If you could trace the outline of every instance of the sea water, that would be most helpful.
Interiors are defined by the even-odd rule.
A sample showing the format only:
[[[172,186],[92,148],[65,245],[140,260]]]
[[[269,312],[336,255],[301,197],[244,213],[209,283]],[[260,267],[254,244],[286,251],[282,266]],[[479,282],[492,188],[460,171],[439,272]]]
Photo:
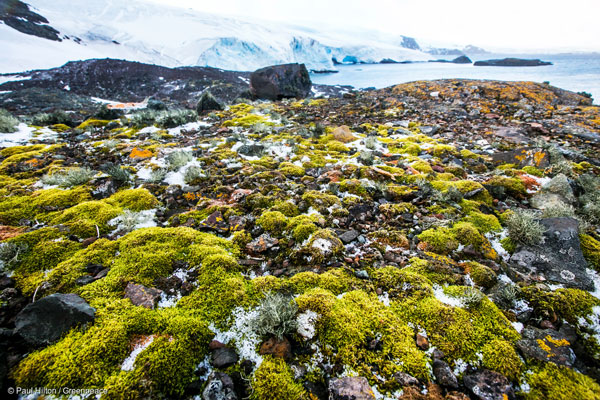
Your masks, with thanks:
[[[456,78],[519,81],[548,82],[554,86],[576,92],[586,92],[591,94],[594,100],[594,104],[600,104],[600,53],[593,54],[517,55],[484,54],[470,57],[473,61],[511,57],[534,59],[553,62],[553,65],[532,67],[483,67],[470,64],[434,63],[390,64],[371,64],[341,65],[337,66],[339,73],[311,74],[312,81],[317,84],[340,85],[350,85],[356,88],[366,88],[370,87],[381,88],[397,84],[419,80],[450,79]],[[452,59],[448,56],[432,56],[432,59],[442,58]]]

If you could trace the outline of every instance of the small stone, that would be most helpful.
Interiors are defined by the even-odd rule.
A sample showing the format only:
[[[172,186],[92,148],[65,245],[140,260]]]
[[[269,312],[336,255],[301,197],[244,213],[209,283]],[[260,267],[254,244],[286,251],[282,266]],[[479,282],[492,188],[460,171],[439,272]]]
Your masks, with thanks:
[[[418,385],[419,383],[418,379],[406,373],[402,372],[399,371],[394,374],[393,377],[401,386],[409,386]]]
[[[209,378],[205,388],[202,394],[202,400],[238,400],[237,396],[235,392],[234,383],[230,376],[221,372],[212,372]]]
[[[258,354],[265,355],[271,355],[278,358],[289,359],[291,356],[291,345],[288,339],[284,337],[281,341],[274,337],[273,337],[262,343]]]
[[[226,347],[220,347],[212,351],[211,364],[216,368],[223,369],[235,364],[238,362],[239,358],[237,354],[233,349]]]
[[[210,350],[214,350],[220,348],[226,347],[226,345],[221,342],[217,340],[212,340],[209,344],[208,346]]]
[[[344,377],[342,378],[332,379],[329,383],[329,390],[330,400],[375,400],[375,396],[366,378],[362,377]]]
[[[125,289],[125,298],[130,299],[133,304],[137,306],[140,306],[151,309],[154,309],[157,303],[161,296],[162,291],[154,288],[148,288],[142,285],[135,284],[130,281]]]
[[[515,399],[515,394],[509,381],[506,377],[496,372],[487,370],[483,370],[469,375],[465,375],[463,378],[464,385],[472,392],[477,399],[482,400],[495,400],[500,399],[511,400]]]
[[[246,245],[247,250],[253,253],[261,253],[267,251],[275,246],[279,243],[278,239],[272,237],[266,233],[260,236]]]
[[[204,228],[209,229],[216,231],[220,233],[227,233],[229,230],[229,226],[225,219],[220,211],[216,211],[211,214],[204,220],[200,224],[200,228]]]
[[[351,243],[353,241],[358,238],[359,234],[356,230],[352,229],[352,230],[347,231],[340,235],[339,238],[345,244]]]
[[[458,387],[458,381],[456,377],[451,369],[447,363],[441,360],[437,359],[433,361],[433,373],[438,383],[443,386],[455,389],[459,388]]]
[[[429,344],[427,338],[419,333],[417,333],[416,338],[416,342],[417,346],[423,350],[428,350],[429,348]]]
[[[359,271],[355,271],[355,276],[360,279],[369,279],[369,276],[367,271],[363,270],[357,270]]]

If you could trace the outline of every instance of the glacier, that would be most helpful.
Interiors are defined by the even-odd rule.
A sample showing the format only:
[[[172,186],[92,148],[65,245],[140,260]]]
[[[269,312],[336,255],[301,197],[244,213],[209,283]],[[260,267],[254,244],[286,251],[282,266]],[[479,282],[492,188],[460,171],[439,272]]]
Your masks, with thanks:
[[[32,10],[47,18],[51,26],[60,32],[62,42],[51,41],[19,32],[0,23],[0,50],[4,56],[0,61],[0,73],[12,73],[26,70],[56,67],[69,61],[109,57],[173,67],[184,66],[208,66],[228,70],[250,71],[269,65],[294,62],[305,63],[310,71],[335,71],[334,59],[342,63],[376,63],[386,59],[398,61],[427,61],[431,56],[417,49],[402,47],[403,37],[370,31],[346,30],[315,31],[309,28],[272,22],[233,18],[182,8],[137,0],[123,2],[115,0],[88,0],[75,7],[73,0],[26,0]]]

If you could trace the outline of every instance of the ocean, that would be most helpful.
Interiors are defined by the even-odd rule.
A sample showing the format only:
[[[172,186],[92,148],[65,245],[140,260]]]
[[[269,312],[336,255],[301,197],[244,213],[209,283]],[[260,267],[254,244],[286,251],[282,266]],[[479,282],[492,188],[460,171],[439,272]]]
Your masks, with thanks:
[[[482,67],[469,64],[435,63],[389,64],[371,64],[341,65],[337,66],[339,73],[311,74],[312,81],[317,84],[340,85],[350,85],[356,88],[365,88],[369,87],[382,88],[397,84],[419,80],[450,79],[454,78],[473,79],[488,79],[493,80],[549,82],[551,85],[576,92],[586,92],[591,94],[594,100],[594,104],[600,104],[600,54],[596,54],[516,55],[487,54],[469,57],[474,61],[509,57],[526,58],[536,58],[554,63],[550,66],[528,67]],[[432,58],[454,58],[446,56],[432,56]]]

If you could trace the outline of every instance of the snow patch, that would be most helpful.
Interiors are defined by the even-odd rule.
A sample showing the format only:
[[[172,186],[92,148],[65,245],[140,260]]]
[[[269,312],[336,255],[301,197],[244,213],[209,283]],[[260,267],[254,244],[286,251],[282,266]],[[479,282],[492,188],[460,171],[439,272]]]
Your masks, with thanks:
[[[28,126],[24,123],[20,123],[17,127],[17,131],[12,133],[0,133],[0,147],[12,147],[27,144],[33,137],[34,128]]]
[[[316,332],[315,328],[315,324],[320,316],[315,312],[311,310],[307,310],[297,316],[297,332],[304,338],[308,340],[313,338]]]
[[[133,350],[130,354],[123,362],[121,366],[121,370],[126,371],[131,371],[134,369],[135,361],[138,355],[144,350],[152,343],[154,339],[154,335],[146,337],[139,343],[135,346]]]

